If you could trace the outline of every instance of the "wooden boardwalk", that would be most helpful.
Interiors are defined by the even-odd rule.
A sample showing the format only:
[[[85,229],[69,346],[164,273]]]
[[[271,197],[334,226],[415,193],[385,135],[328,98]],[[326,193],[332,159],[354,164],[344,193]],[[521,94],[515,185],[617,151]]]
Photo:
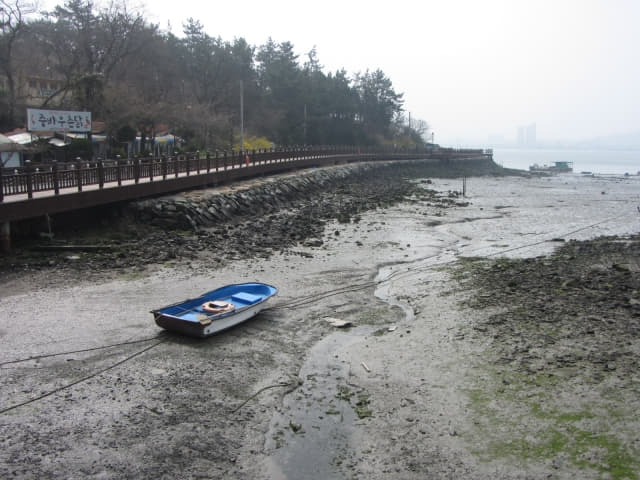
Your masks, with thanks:
[[[207,186],[222,184],[243,179],[295,169],[374,158],[369,156],[332,152],[282,152],[229,157],[201,158],[180,157],[149,161],[135,161],[77,165],[52,166],[35,169],[27,167],[11,175],[3,174],[0,178],[1,191],[0,200],[0,222],[11,221],[110,203],[118,202]]]
[[[351,148],[327,148],[317,150],[303,149],[257,152],[247,154],[183,157],[156,159],[104,162],[89,164],[43,166],[36,168],[28,166],[17,172],[0,171],[0,250],[7,250],[10,243],[10,222],[87,208],[222,184],[299,169],[355,162],[429,159],[435,161],[492,158],[491,152],[479,150],[462,150],[440,149],[436,152],[432,151],[370,151],[364,152]]]

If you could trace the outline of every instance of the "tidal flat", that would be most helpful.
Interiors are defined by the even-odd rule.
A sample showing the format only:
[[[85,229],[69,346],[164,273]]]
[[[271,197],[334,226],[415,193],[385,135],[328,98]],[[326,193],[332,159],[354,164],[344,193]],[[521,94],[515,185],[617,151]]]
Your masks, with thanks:
[[[565,175],[550,177],[504,176],[466,177],[466,196],[462,196],[462,178],[415,178],[403,197],[375,208],[359,207],[337,219],[308,207],[299,218],[289,205],[287,221],[320,222],[311,238],[287,240],[285,247],[248,256],[249,241],[234,249],[233,236],[243,225],[227,226],[216,250],[214,239],[206,239],[208,249],[192,248],[189,257],[137,263],[126,258],[114,269],[94,253],[56,254],[56,259],[17,257],[0,285],[0,475],[4,478],[143,478],[350,479],[541,478],[632,479],[640,477],[640,409],[638,285],[639,177],[588,177]],[[255,280],[277,285],[280,293],[257,318],[203,341],[169,334],[155,326],[150,310],[226,284]],[[351,206],[349,188],[324,201]],[[327,318],[351,322],[348,328],[336,328]],[[206,233],[182,233],[185,244]]]

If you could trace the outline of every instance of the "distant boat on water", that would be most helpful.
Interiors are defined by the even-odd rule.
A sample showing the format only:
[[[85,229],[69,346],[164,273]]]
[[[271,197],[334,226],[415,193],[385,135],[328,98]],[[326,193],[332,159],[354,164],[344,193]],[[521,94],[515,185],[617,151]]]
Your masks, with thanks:
[[[530,166],[536,164],[550,166],[560,161],[574,162],[573,172],[588,171],[596,175],[621,175],[627,172],[632,174],[640,170],[640,150],[602,150],[547,148],[518,149],[514,148],[496,148],[493,152],[493,160],[507,168],[520,169],[529,171]],[[553,174],[548,171],[547,175]]]
[[[573,172],[573,162],[567,161],[555,161],[551,166],[546,165],[542,165],[534,164],[529,167],[530,172],[551,173],[569,173]]]

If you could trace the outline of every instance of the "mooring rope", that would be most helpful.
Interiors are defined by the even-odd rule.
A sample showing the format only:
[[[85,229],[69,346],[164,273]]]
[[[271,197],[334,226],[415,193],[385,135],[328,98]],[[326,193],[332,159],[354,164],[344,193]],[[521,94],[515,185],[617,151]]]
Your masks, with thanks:
[[[16,409],[20,407],[28,405],[70,388],[76,385],[96,377],[123,364],[136,357],[167,341],[166,339],[162,339],[154,344],[143,349],[113,364],[98,371],[67,384],[52,390],[36,397],[14,405],[1,409],[0,410],[0,415]]]

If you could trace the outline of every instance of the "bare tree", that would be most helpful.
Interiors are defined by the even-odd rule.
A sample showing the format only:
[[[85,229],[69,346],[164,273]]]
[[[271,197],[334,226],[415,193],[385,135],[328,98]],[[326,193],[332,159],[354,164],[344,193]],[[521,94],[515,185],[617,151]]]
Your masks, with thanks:
[[[141,52],[156,28],[147,24],[141,13],[129,9],[124,1],[113,1],[105,8],[97,10],[92,0],[69,0],[62,6],[56,6],[53,12],[46,14],[49,20],[40,24],[40,45],[53,57],[57,70],[66,80],[65,90],[73,92],[77,107],[90,110],[98,115],[102,113],[105,87],[110,81],[115,68],[123,61]]]
[[[14,125],[16,104],[16,81],[15,60],[14,55],[16,45],[27,26],[26,16],[37,12],[37,2],[26,2],[23,0],[0,0],[0,69],[6,78],[7,87],[6,98],[6,118],[3,120],[10,126]]]

